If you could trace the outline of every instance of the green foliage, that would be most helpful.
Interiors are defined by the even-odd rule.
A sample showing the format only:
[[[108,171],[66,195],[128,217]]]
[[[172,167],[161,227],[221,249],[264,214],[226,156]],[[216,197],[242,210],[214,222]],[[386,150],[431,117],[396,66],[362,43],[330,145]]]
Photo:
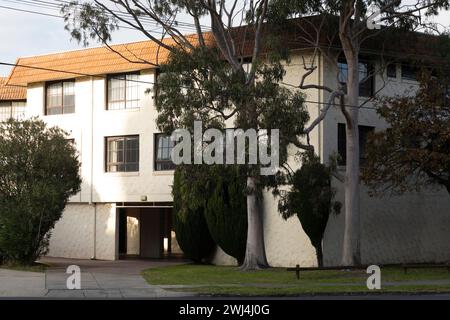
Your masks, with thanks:
[[[321,163],[317,156],[310,154],[306,154],[303,158],[302,167],[294,173],[290,179],[291,189],[283,194],[279,203],[279,211],[285,220],[295,215],[298,217],[303,229],[310,239],[312,244],[316,249],[319,267],[323,265],[322,254],[322,240],[329,217],[330,213],[334,212],[336,214],[340,213],[341,203],[334,201],[335,192],[331,185],[332,171],[334,170],[334,166],[329,167]]]
[[[186,222],[192,219],[196,220],[203,220],[195,215],[200,214],[205,215],[206,226],[200,225],[201,228],[206,227],[215,243],[227,254],[237,259],[238,263],[242,263],[245,253],[246,246],[247,226],[246,185],[246,174],[244,167],[236,166],[217,166],[201,165],[189,166],[177,166],[175,177],[174,188],[174,207],[180,220]],[[197,238],[187,237],[185,241],[194,242]]]
[[[450,98],[448,89],[450,85],[450,80],[447,75],[432,76],[428,73],[424,73],[421,78],[421,84],[417,94],[384,99],[378,105],[377,111],[388,123],[389,129],[373,134],[369,140],[367,151],[367,162],[363,172],[363,178],[376,194],[391,192],[397,194],[412,190],[419,190],[425,186],[439,185],[445,187],[450,194]]]
[[[204,128],[225,128],[227,121],[234,119],[235,128],[272,129],[280,129],[280,165],[285,164],[287,157],[287,147],[289,143],[297,143],[303,134],[305,125],[310,118],[304,104],[304,96],[299,91],[289,89],[281,84],[285,71],[281,63],[275,59],[263,63],[259,61],[252,62],[256,65],[256,81],[252,84],[246,83],[246,73],[242,70],[238,72],[233,70],[228,62],[223,60],[219,51],[213,48],[198,47],[188,52],[181,50],[177,50],[171,53],[168,62],[162,65],[156,94],[158,103],[156,107],[158,112],[157,125],[161,131],[169,133],[178,128],[192,128],[194,120],[202,120]]]
[[[0,251],[6,261],[24,264],[31,264],[40,256],[46,253],[52,229],[61,216],[68,199],[79,191],[81,180],[79,176],[79,170],[80,164],[74,147],[67,137],[66,133],[58,128],[47,128],[43,121],[33,119],[24,121],[11,120],[0,124]]]
[[[380,9],[382,18],[390,24],[394,24],[397,27],[413,30],[423,23],[422,19],[418,19],[419,12],[414,11],[420,9],[421,15],[426,16],[436,15],[440,9],[449,9],[449,0],[435,0],[431,1],[425,0],[399,0],[395,1],[377,0],[358,0],[354,1],[340,0],[273,0],[270,4],[269,16],[281,18],[300,16],[323,15],[338,16],[349,6],[354,7],[358,12],[358,16],[354,19],[364,20],[371,15],[375,8]]]
[[[63,4],[61,8],[61,12],[64,16],[65,28],[70,34],[72,38],[79,42],[83,42],[83,46],[88,46],[90,40],[92,40],[103,43],[111,41],[113,32],[118,29],[118,20],[114,15],[109,15],[107,9],[100,6],[96,6],[91,3],[76,1],[72,1]]]
[[[174,181],[172,193],[173,197],[174,228],[176,233],[176,237],[179,245],[187,257],[198,263],[202,262],[204,259],[212,254],[215,248],[214,240],[211,237],[204,215],[204,206],[200,205],[196,206],[192,206],[189,201],[189,188],[188,177],[185,171],[181,167],[177,167],[174,177]]]
[[[205,185],[208,192],[207,197],[203,196],[205,200],[205,215],[209,230],[215,242],[223,251],[237,260],[239,265],[243,263],[245,255],[247,235],[247,216],[246,193],[246,176],[238,166],[214,166],[209,168],[209,175],[208,180]]]

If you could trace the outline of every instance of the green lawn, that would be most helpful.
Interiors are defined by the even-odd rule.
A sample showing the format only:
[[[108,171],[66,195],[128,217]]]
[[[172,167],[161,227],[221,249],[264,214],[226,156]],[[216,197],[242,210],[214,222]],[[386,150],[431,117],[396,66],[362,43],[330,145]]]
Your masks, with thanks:
[[[17,264],[0,264],[0,269],[6,269],[19,271],[38,272],[45,272],[48,266],[44,264],[38,263],[35,264],[30,266],[19,265]]]
[[[287,272],[285,268],[273,268],[259,271],[243,272],[235,267],[226,267],[220,266],[187,264],[175,266],[148,269],[144,271],[143,275],[147,282],[151,284],[165,286],[182,285],[187,287],[165,288],[171,290],[197,292],[202,294],[229,295],[243,295],[247,296],[262,295],[287,295],[325,293],[362,293],[375,292],[367,289],[366,282],[368,276],[364,270],[315,271],[301,272],[299,280],[295,279],[295,272]],[[409,269],[407,274],[400,268],[391,267],[382,269],[382,292],[450,292],[450,274],[445,268],[439,269]]]

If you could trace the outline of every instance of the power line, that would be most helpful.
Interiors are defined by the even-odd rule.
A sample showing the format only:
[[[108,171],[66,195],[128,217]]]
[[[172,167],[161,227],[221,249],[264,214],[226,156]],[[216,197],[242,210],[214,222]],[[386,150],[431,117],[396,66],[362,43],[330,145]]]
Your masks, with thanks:
[[[0,4],[0,8],[22,12],[52,17],[59,18],[64,18],[64,16],[47,13],[13,7],[1,6]],[[400,54],[391,52],[386,54],[389,56],[395,56],[404,58],[413,57],[430,57],[438,59],[443,57],[429,55],[419,54]],[[305,46],[304,49],[316,49],[322,46],[321,44],[315,45],[310,44],[308,47],[306,43],[300,42]],[[374,54],[377,52],[374,50],[369,50],[361,48],[360,52],[363,54]],[[32,1],[40,2],[54,6],[62,7],[61,6],[47,1],[39,0],[34,0]],[[151,33],[157,33],[162,35],[166,35],[166,33],[155,29],[151,30],[145,30]],[[119,25],[120,28],[129,29],[129,30],[140,31],[133,27],[125,25]],[[322,45],[328,48],[343,49],[335,45],[327,44]],[[15,2],[31,2],[26,0],[0,0],[0,1]],[[128,14],[115,10],[111,10],[119,14],[127,15]],[[71,2],[60,0],[54,0],[63,3],[68,4]],[[430,64],[425,64],[421,61],[421,66],[433,66]],[[143,20],[147,19],[152,20],[152,19],[143,16],[139,18]],[[445,65],[450,66],[450,63],[447,64],[440,61],[440,65]],[[298,41],[289,41],[292,43],[301,43]],[[194,26],[194,24],[185,23],[183,24]],[[153,22],[157,25],[159,23]]]
[[[195,30],[196,30],[196,25],[192,23],[180,21],[178,20],[173,20],[173,21],[178,24],[176,25],[189,27]],[[120,10],[108,9],[115,14],[129,17],[133,17],[130,13],[121,11]],[[157,25],[160,25],[155,21],[151,18],[144,16],[140,16],[139,19],[142,19],[148,21]],[[53,0],[60,3],[65,4],[72,4],[68,1],[60,0]],[[210,29],[212,29],[208,26],[200,24],[200,27]],[[48,4],[48,1],[36,0],[34,1],[43,2],[47,2]]]
[[[55,72],[69,74],[77,76],[81,76],[92,77],[106,80],[111,79],[123,81],[128,82],[140,83],[152,85],[157,86],[162,86],[159,83],[150,81],[136,80],[123,78],[119,77],[98,75],[79,72],[61,70],[50,68],[39,67],[23,65],[15,63],[0,62],[0,66],[1,65],[16,67],[20,67],[45,71]],[[340,104],[337,106],[343,106],[349,108],[367,109],[372,110],[378,110],[374,107],[364,106],[356,106],[345,104],[338,103]],[[188,87],[184,86],[172,85],[163,85],[169,87],[190,90],[195,90],[204,92],[206,89]],[[310,104],[324,105],[328,105],[328,102],[323,102],[308,100],[303,100],[303,102]],[[290,97],[289,101],[294,101]],[[248,94],[244,96],[249,96]]]
[[[23,6],[29,6],[40,9],[56,10],[60,13],[63,5],[68,5],[72,3],[66,1],[58,1],[60,4],[50,2],[46,1],[36,0],[28,1],[30,0],[1,0],[3,1],[16,4]],[[151,18],[144,16],[139,17],[139,19],[144,25],[150,25],[154,27],[162,28],[162,26]],[[109,17],[116,15],[121,18],[130,22],[130,18],[134,19],[131,14],[115,10],[111,10],[114,14],[107,13]],[[190,31],[197,30],[194,24],[173,20],[180,28]],[[15,9],[20,9],[22,8],[12,7]],[[34,13],[29,10],[28,11],[30,13]],[[202,26],[203,28],[207,28],[206,26]]]
[[[64,17],[60,15],[57,15],[49,13],[40,12],[31,10],[21,9],[13,7],[4,6],[0,5],[0,8],[14,11],[32,14],[36,14],[38,15],[52,17],[57,18],[64,19]],[[137,29],[129,26],[119,25],[120,28],[138,31]],[[166,34],[165,33],[161,31],[153,30],[146,30],[147,32],[154,33],[158,33],[162,35]]]

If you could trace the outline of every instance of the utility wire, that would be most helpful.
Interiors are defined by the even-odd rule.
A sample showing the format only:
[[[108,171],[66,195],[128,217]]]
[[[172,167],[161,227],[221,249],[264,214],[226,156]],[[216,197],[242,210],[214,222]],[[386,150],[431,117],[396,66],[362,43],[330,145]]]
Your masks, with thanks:
[[[63,16],[29,10],[21,9],[13,7],[9,7],[0,5],[0,8],[22,12],[52,17],[59,18],[64,18]],[[388,56],[392,56],[401,57],[407,59],[408,57],[415,58],[423,58],[430,57],[435,58],[443,58],[439,56],[426,55],[422,54],[407,54],[390,52],[385,54]],[[324,43],[315,45],[311,44],[309,45],[299,41],[290,41],[290,43],[300,43],[306,46],[302,49],[316,49],[321,46],[328,48],[330,48],[342,50],[343,49],[338,46]],[[370,50],[361,48],[360,51],[361,54],[376,54],[376,50]],[[120,25],[119,27],[122,28],[136,31],[140,31],[134,27]],[[153,33],[166,34],[162,31],[150,30],[146,30]],[[420,65],[425,66],[434,67],[433,65],[421,62]],[[450,63],[443,63],[440,61],[440,65],[449,66],[450,68]],[[1,1],[19,1],[17,0],[0,0]],[[70,2],[60,0],[59,2],[69,3]],[[40,1],[36,0],[34,1]]]
[[[59,18],[64,19],[64,17],[60,15],[51,14],[49,13],[39,12],[31,10],[21,9],[13,7],[4,6],[0,5],[0,8],[3,9],[11,10],[19,12],[34,14],[51,17]],[[120,28],[137,31],[140,31],[135,28],[129,26],[119,25]],[[145,30],[151,33],[158,33],[162,35],[165,35],[165,33],[161,31],[157,31],[156,29],[152,30]]]
[[[62,4],[47,2],[49,1],[31,0],[1,0],[10,3],[17,4],[23,6],[29,6],[40,9],[57,10],[55,11],[61,12],[62,7],[66,4],[71,4],[67,1],[57,1]],[[134,19],[132,15],[128,13],[115,10],[111,10],[114,14],[107,13],[108,16],[112,16],[116,15],[130,22],[130,17],[132,23],[134,23]],[[163,28],[160,24],[148,17],[143,16],[139,18],[143,25],[150,25],[153,27]],[[176,21],[174,21],[180,29],[184,29],[190,31],[196,30],[195,25],[191,23]],[[12,7],[16,9],[20,9],[22,8]],[[201,26],[204,28],[209,28],[205,26]]]

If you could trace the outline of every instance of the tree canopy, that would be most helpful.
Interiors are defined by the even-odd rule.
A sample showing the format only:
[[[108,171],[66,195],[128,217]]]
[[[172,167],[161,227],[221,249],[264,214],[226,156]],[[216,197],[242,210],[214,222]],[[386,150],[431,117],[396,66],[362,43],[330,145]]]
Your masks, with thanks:
[[[55,127],[49,128],[40,120],[33,120],[17,121],[12,119],[0,125],[0,253],[6,261],[24,264],[31,264],[39,257],[47,252],[51,231],[55,224],[60,218],[70,196],[75,195],[79,191],[81,180],[79,173],[80,165],[75,147],[64,131]]]
[[[414,94],[384,99],[379,105],[377,111],[388,123],[389,129],[374,133],[368,144],[367,155],[367,164],[364,169],[363,174],[364,181],[377,193],[382,194],[387,192],[400,193],[410,190],[418,190],[425,186],[439,185],[445,187],[450,194],[450,105],[449,78],[434,76],[429,72],[422,75],[419,90]]]
[[[341,207],[341,203],[334,200],[335,191],[332,187],[331,182],[334,169],[334,165],[327,166],[321,163],[319,158],[310,152],[303,155],[301,168],[294,172],[287,181],[289,186],[287,192],[282,192],[278,207],[280,213],[285,220],[295,215],[297,216],[303,229],[309,238],[316,251],[318,266],[323,267],[323,259],[322,242],[323,238],[330,214],[334,213],[339,214]]]

